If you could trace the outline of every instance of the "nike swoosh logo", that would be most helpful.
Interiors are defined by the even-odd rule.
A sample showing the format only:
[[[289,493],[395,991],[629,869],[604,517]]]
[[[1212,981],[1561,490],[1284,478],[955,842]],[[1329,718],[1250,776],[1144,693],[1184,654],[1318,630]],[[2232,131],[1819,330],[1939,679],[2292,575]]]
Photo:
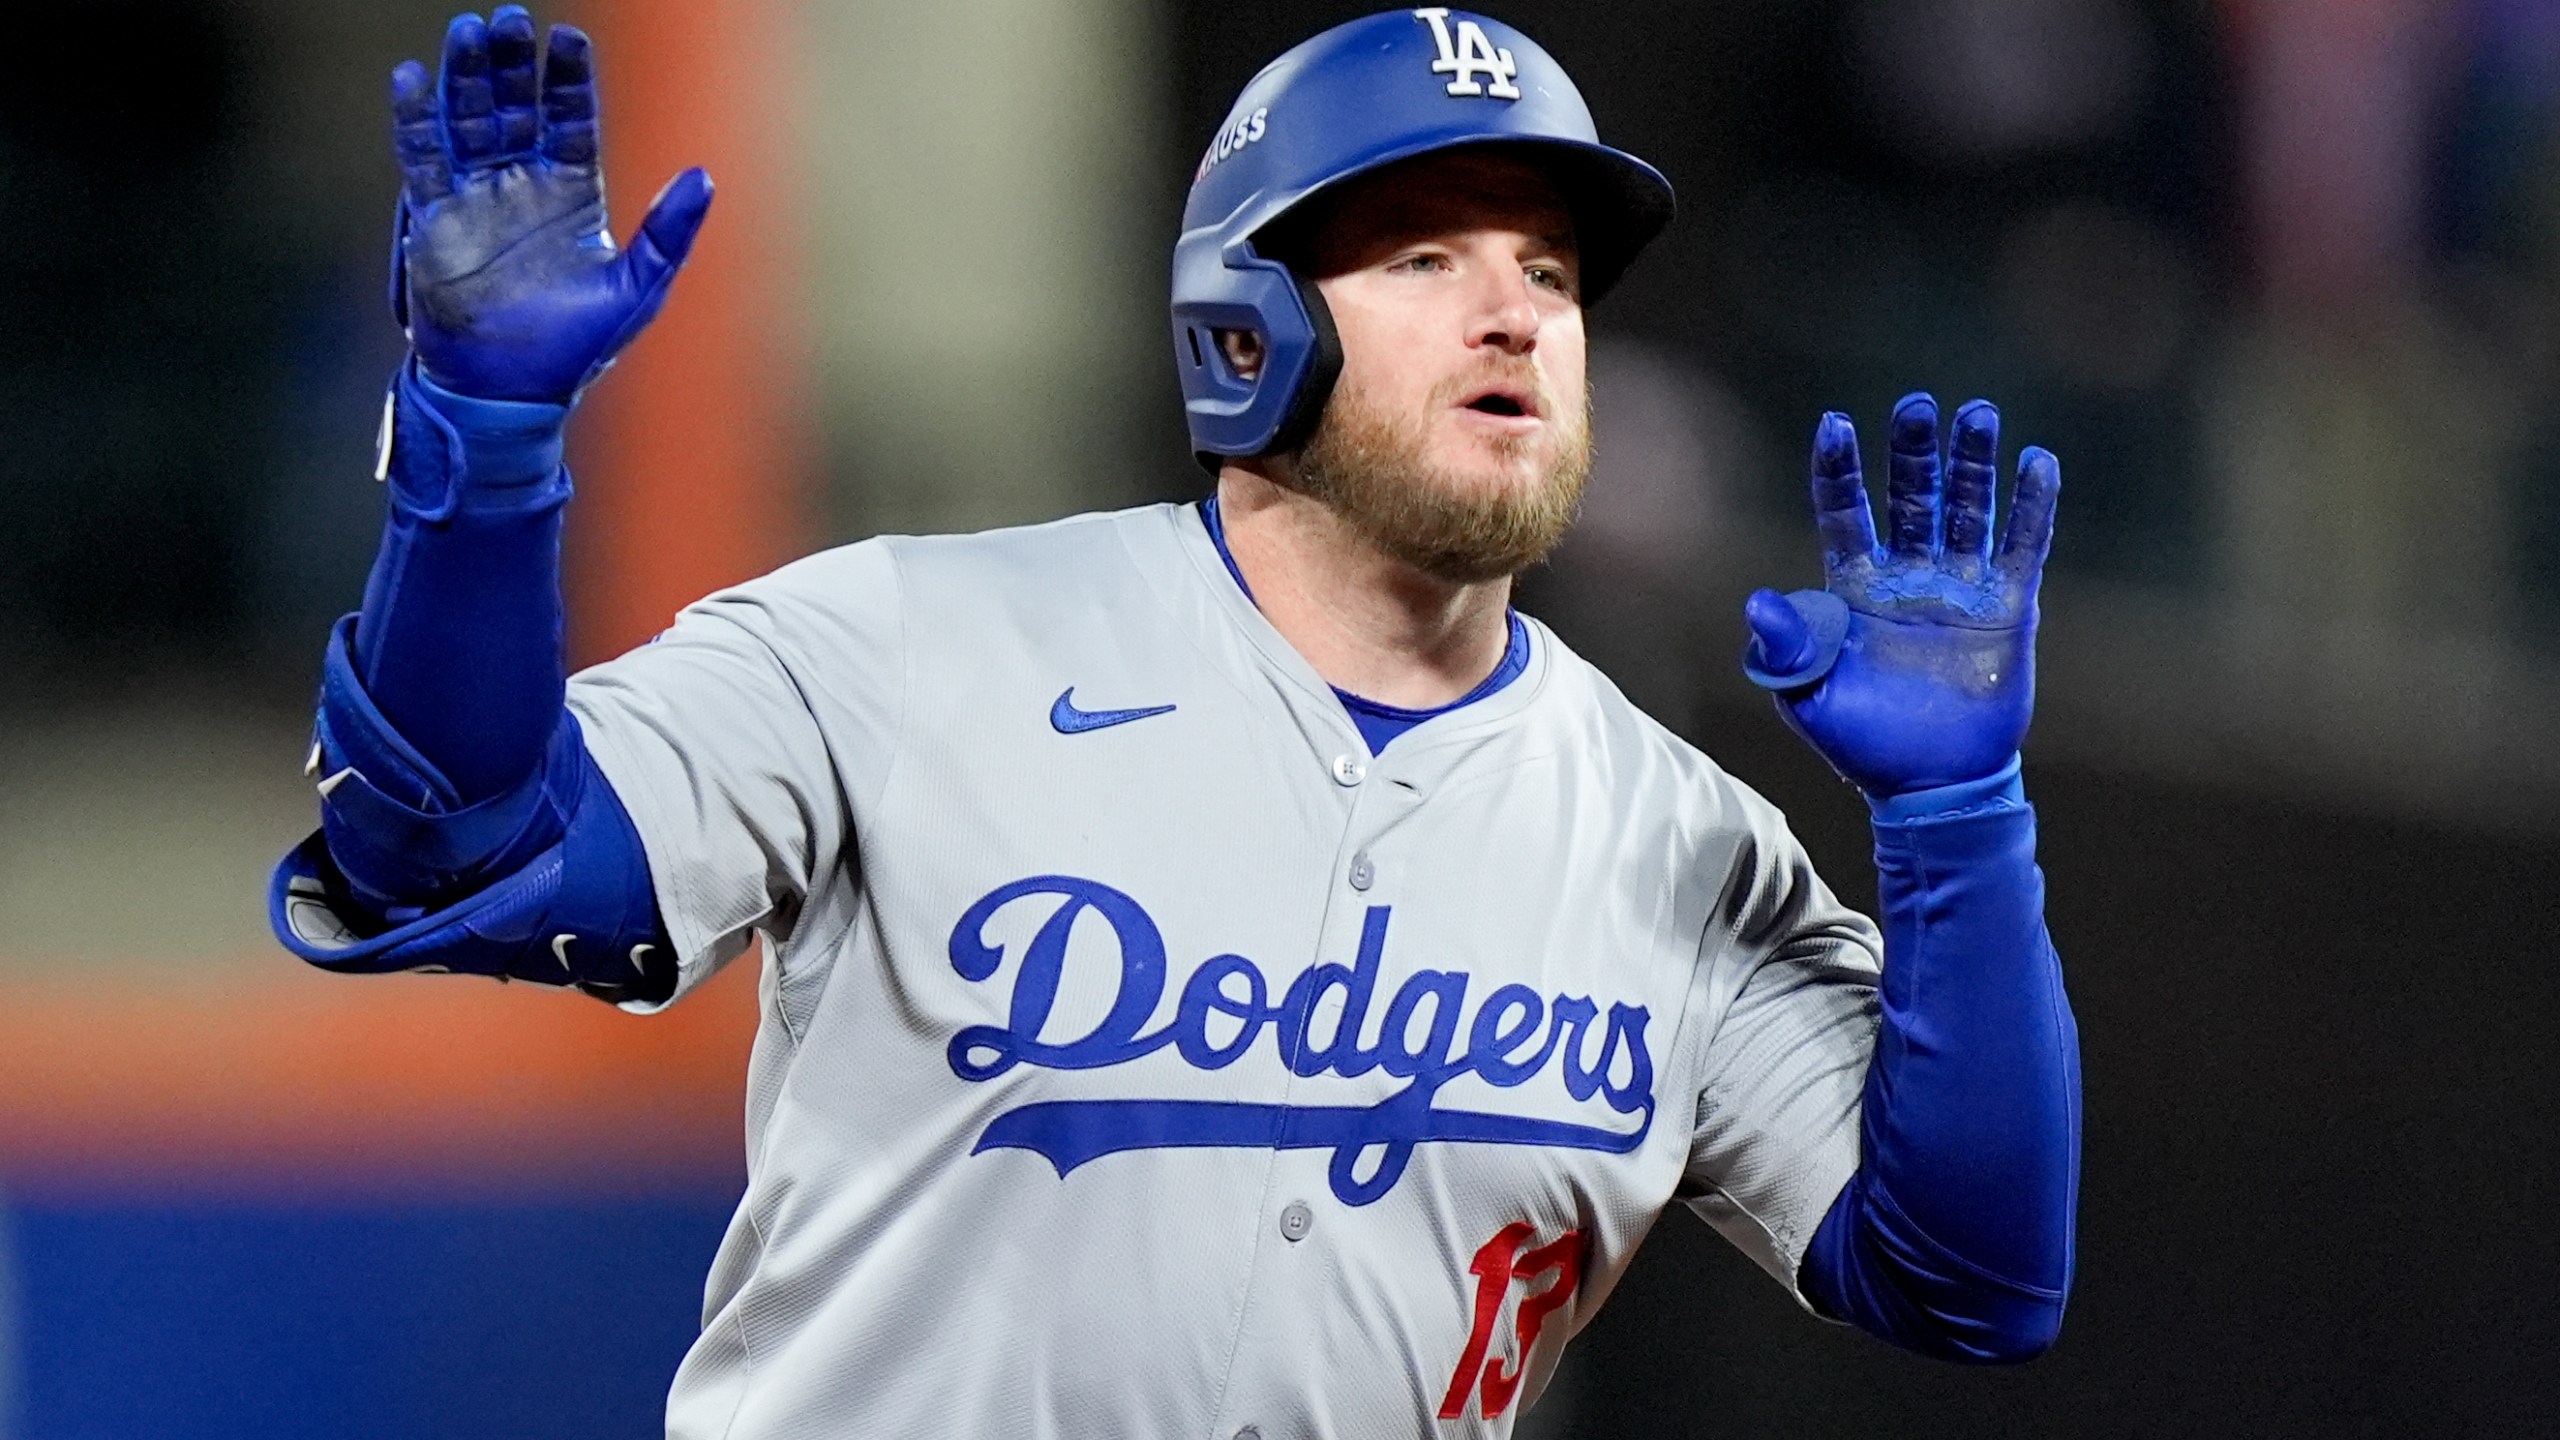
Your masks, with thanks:
[[[1144,708],[1088,711],[1080,709],[1072,703],[1073,687],[1058,696],[1050,713],[1050,723],[1060,734],[1076,734],[1123,724],[1174,711],[1176,706],[1169,704]]]

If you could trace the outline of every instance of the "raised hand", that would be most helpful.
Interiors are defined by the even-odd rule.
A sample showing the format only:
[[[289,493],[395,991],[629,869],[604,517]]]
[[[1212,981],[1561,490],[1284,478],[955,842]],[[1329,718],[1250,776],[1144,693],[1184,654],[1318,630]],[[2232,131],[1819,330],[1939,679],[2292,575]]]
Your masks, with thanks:
[[[412,59],[393,70],[391,94],[403,184],[392,263],[392,305],[428,378],[454,392],[484,399],[562,402],[592,380],[657,312],[703,221],[713,191],[704,170],[688,168],[660,192],[627,250],[618,249],[609,231],[597,142],[597,105],[588,38],[573,26],[555,25],[538,69],[534,24],[524,8],[509,4],[489,16],[458,15],[448,27],[439,77]]]
[[[1854,429],[1845,415],[1826,413],[1816,430],[1812,466],[1813,501],[1824,546],[1825,589],[1782,595],[1764,588],[1745,603],[1753,637],[1745,672],[1775,695],[1782,717],[1841,774],[1877,798],[1992,776],[2016,753],[2031,720],[2037,599],[2059,486],[2058,461],[2039,447],[2020,453],[2013,504],[1995,551],[1992,525],[1999,442],[1997,408],[1976,399],[1955,415],[1952,454],[1941,464],[1937,406],[1930,396],[1915,393],[1898,403],[1891,425],[1887,543],[1879,547],[1863,481]]]

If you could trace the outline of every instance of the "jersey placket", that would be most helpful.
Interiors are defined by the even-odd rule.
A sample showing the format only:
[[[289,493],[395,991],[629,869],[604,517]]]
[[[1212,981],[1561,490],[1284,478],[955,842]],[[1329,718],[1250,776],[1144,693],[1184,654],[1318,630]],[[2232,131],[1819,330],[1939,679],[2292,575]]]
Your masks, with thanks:
[[[1349,794],[1329,874],[1316,950],[1304,963],[1355,965],[1369,924],[1379,877],[1369,849],[1382,834],[1415,815],[1424,798],[1420,787],[1368,754],[1364,740],[1349,733],[1339,735],[1341,749],[1321,760],[1324,783]],[[1253,1342],[1270,1287],[1266,1279],[1273,1265],[1319,1263],[1325,1234],[1315,1222],[1319,1213],[1341,1210],[1328,1191],[1300,1195],[1280,1183],[1291,1149],[1276,1145],[1267,1159],[1257,1210],[1258,1220],[1233,1345],[1219,1388],[1219,1409],[1207,1440],[1255,1440],[1280,1434],[1284,1416],[1255,1414],[1281,1398],[1267,1394],[1235,1394],[1236,1364]],[[1320,1001],[1312,995],[1297,1030],[1301,1051],[1336,1037],[1342,1017],[1341,991],[1327,987]],[[1316,1076],[1301,1076],[1295,1064],[1283,1064],[1280,1104],[1294,1110]]]

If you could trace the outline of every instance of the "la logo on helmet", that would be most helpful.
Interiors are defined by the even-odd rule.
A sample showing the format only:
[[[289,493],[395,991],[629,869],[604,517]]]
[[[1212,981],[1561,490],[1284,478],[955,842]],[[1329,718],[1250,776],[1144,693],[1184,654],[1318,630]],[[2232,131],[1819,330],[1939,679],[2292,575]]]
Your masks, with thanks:
[[[1432,73],[1454,75],[1446,90],[1451,96],[1487,96],[1509,100],[1520,99],[1521,92],[1512,82],[1518,71],[1511,50],[1495,47],[1476,19],[1460,19],[1454,37],[1448,23],[1449,10],[1445,7],[1419,8],[1414,14],[1431,25],[1439,56],[1431,66]],[[1490,87],[1477,81],[1479,73],[1491,78]]]

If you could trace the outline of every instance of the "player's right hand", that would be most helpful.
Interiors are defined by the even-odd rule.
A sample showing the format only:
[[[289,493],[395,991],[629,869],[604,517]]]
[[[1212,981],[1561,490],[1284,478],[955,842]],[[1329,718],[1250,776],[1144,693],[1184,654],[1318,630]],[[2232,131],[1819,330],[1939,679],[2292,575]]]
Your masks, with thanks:
[[[440,72],[434,79],[413,59],[392,71],[391,96],[403,188],[395,228],[391,283],[392,306],[428,379],[449,390],[479,399],[567,402],[656,315],[708,209],[713,188],[703,169],[686,169],[660,193],[626,251],[610,235],[601,176],[589,38],[572,26],[554,25],[538,72],[534,25],[524,8],[508,4],[489,15],[461,14],[448,26]]]

